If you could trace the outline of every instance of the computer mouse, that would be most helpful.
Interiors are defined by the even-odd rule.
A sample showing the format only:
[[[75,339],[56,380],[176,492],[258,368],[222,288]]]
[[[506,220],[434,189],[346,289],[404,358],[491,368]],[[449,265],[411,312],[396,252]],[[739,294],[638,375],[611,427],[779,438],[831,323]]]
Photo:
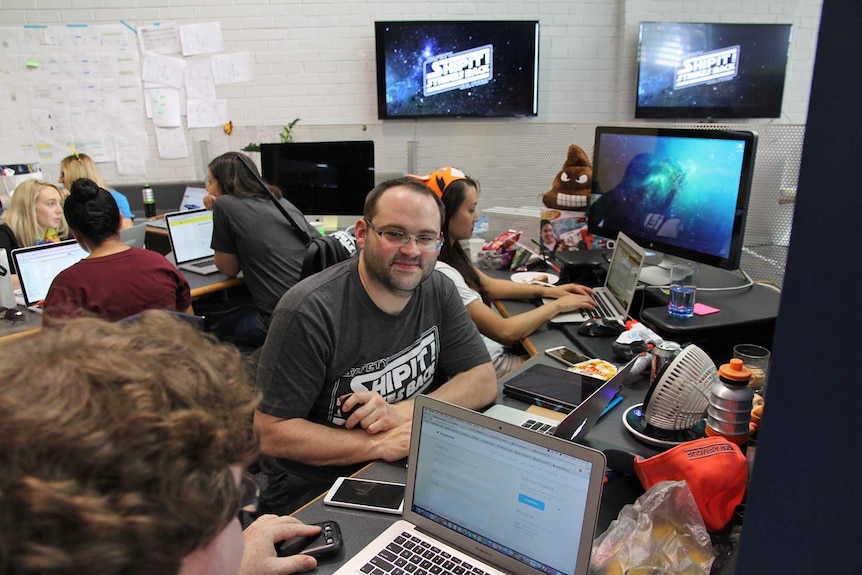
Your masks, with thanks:
[[[582,323],[577,330],[578,334],[593,337],[603,337],[617,335],[626,329],[617,320],[608,320],[604,318],[592,318]]]

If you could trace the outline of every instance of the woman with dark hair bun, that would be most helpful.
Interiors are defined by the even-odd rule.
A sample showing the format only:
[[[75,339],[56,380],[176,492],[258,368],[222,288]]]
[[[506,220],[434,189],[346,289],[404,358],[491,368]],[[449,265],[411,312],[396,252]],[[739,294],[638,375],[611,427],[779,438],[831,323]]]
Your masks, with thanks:
[[[192,313],[189,285],[180,272],[163,256],[155,252],[128,246],[118,237],[122,218],[110,193],[88,178],[79,178],[72,184],[71,191],[63,206],[65,217],[73,235],[89,256],[60,273],[52,283],[44,304],[45,320],[87,315],[94,315],[113,322],[150,309],[159,309]]]

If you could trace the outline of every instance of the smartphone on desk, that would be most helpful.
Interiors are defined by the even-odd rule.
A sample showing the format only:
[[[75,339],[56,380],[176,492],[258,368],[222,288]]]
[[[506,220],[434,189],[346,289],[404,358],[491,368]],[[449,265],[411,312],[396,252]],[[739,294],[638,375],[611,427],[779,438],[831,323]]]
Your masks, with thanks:
[[[555,359],[568,367],[571,367],[578,363],[592,359],[592,358],[564,346],[560,346],[544,350],[545,354]]]
[[[405,485],[401,483],[396,483],[348,477],[339,477],[334,483],[324,498],[324,504],[328,505],[373,511],[400,515],[402,513]]]

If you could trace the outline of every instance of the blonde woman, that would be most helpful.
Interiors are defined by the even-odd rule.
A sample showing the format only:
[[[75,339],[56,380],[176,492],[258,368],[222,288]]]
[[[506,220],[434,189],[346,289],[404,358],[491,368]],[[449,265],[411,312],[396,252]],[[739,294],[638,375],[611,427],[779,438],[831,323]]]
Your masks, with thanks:
[[[87,154],[75,154],[66,157],[61,161],[59,183],[63,185],[66,190],[70,190],[74,181],[80,178],[87,178],[95,182],[99,187],[109,191],[117,204],[121,217],[120,229],[132,228],[134,216],[131,210],[128,199],[121,193],[108,187],[105,183],[95,162]]]
[[[9,208],[3,213],[0,225],[0,248],[5,248],[8,262],[0,262],[0,265],[8,265],[8,269],[13,272],[10,254],[13,249],[58,241],[68,238],[70,234],[63,212],[62,201],[63,197],[59,189],[52,184],[44,181],[31,179],[20,183],[13,193]],[[12,279],[15,289],[19,288],[17,275],[13,275]]]

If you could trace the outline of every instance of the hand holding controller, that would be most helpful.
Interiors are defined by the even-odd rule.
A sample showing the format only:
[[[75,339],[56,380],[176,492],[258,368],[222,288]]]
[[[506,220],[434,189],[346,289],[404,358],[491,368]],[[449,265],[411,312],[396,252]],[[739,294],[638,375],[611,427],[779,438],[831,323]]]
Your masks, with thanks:
[[[313,524],[318,525],[322,528],[318,535],[310,536],[299,536],[280,542],[275,545],[278,556],[285,557],[297,554],[309,555],[316,558],[328,557],[336,554],[343,548],[343,541],[339,525],[332,520]]]

